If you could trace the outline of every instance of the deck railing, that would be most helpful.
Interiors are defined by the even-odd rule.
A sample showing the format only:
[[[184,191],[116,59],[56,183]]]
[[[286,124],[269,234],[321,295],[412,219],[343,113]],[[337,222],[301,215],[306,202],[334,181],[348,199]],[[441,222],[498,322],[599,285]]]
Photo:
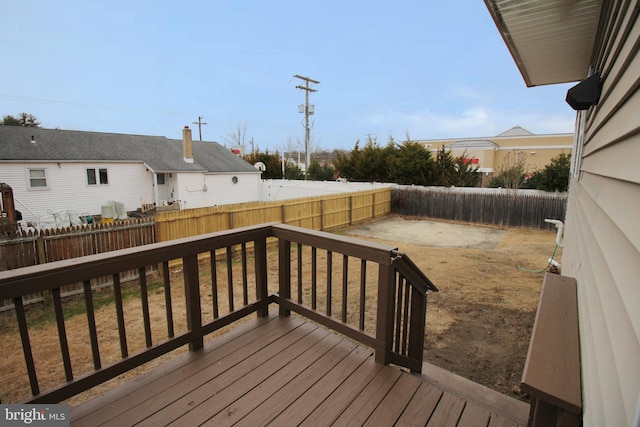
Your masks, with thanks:
[[[419,372],[422,364],[427,292],[438,290],[409,258],[392,247],[327,233],[278,224],[265,224],[39,265],[0,273],[0,299],[13,299],[28,380],[32,397],[25,400],[33,403],[62,401],[187,344],[191,352],[201,349],[210,334],[255,312],[259,316],[267,316],[270,303],[278,303],[280,315],[285,316],[293,311],[375,349],[377,362],[392,363]],[[34,347],[46,345],[31,339],[28,317],[22,302],[23,296],[37,292],[51,292],[50,308],[57,327],[58,343],[42,352],[34,351]],[[77,282],[83,283],[84,307],[91,363],[83,364],[77,355],[82,344],[75,344],[68,331],[69,315],[65,319],[65,302],[60,295],[61,286]],[[34,355],[47,354],[48,360],[55,351],[60,355],[60,380],[53,383],[39,381],[38,374],[40,362]],[[135,286],[140,295],[138,311],[133,312],[125,299],[120,273],[134,269],[139,273]],[[98,293],[91,285],[92,280],[109,276],[113,282],[113,305],[97,309],[93,305]],[[118,354],[107,354],[101,347],[108,339],[117,342]],[[162,294],[163,313],[159,315],[150,301],[157,294]],[[116,308],[104,321],[97,321],[96,313]],[[139,337],[133,332],[135,324],[139,324]],[[111,327],[116,338],[105,335]],[[150,275],[152,268],[159,272]],[[277,251],[268,250],[272,245]]]

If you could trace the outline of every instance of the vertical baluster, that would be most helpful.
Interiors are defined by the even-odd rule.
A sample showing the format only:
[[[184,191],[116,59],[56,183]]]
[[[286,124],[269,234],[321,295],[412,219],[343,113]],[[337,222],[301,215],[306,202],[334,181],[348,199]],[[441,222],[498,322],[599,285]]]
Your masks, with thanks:
[[[327,250],[327,291],[326,312],[327,316],[331,316],[332,310],[332,252]]]
[[[213,318],[216,319],[219,317],[218,287],[217,266],[216,251],[210,251],[210,264],[211,282],[212,298]]]
[[[167,324],[167,330],[169,339],[174,337],[174,326],[172,304],[172,300],[170,278],[169,264],[168,261],[164,261],[162,265],[163,265],[163,282],[164,288],[165,304]]]
[[[302,299],[303,292],[302,281],[303,270],[302,272],[303,265],[302,254],[303,249],[301,244],[297,244],[297,278],[298,300],[298,304],[302,304],[303,297]]]
[[[366,260],[362,259],[361,262],[360,290],[360,315],[359,326],[360,330],[365,330],[365,323],[366,301]]]
[[[138,268],[138,275],[140,283],[140,288],[142,308],[146,347],[148,348],[152,346],[152,340],[150,320],[150,316],[148,296],[148,292],[146,278],[146,274],[145,267]]]
[[[397,279],[396,292],[396,308],[395,313],[396,317],[395,322],[395,331],[394,338],[395,346],[394,348],[395,352],[400,353],[400,342],[402,310],[402,294],[403,278],[398,273],[394,273],[394,283]]]
[[[116,308],[116,312],[119,336],[120,343],[121,355],[124,358],[128,356],[128,349],[126,337],[126,332],[124,319],[123,302],[122,298],[120,277],[118,273],[112,275],[114,297]]]
[[[51,291],[55,314],[62,358],[65,372],[65,377],[67,381],[73,380],[73,376],[71,364],[65,324],[60,292],[60,288],[53,288]]]
[[[279,244],[279,296],[284,299],[291,299],[291,242],[286,240],[280,239]],[[279,311],[279,316],[289,316],[291,311],[280,306]]]
[[[262,239],[254,241],[255,274],[256,276],[256,296],[259,301],[266,301],[268,294],[267,251],[267,245],[266,238],[262,238]],[[257,312],[258,317],[267,317],[269,312],[267,303],[264,307]]]
[[[311,288],[312,309],[316,311],[317,305],[317,247],[312,247],[311,251],[312,273],[311,271],[312,279],[312,290]]]
[[[348,256],[343,254],[343,269],[342,292],[342,321],[345,322],[347,321],[347,310],[348,302],[347,304],[348,296]]]
[[[228,289],[229,307],[229,311],[232,312],[234,311],[234,303],[233,280],[233,268],[232,263],[233,253],[231,247],[227,247],[226,250],[227,272]]]
[[[96,370],[101,368],[101,364],[95,319],[94,308],[92,298],[92,290],[90,281],[83,281],[83,288],[85,299],[87,318],[94,366]]]
[[[242,268],[242,275],[243,297],[243,302],[244,306],[248,305],[248,289],[247,266],[247,249],[246,242],[241,243]]]
[[[22,297],[15,297],[13,300],[19,328],[22,346],[32,394],[34,396],[40,393],[30,342],[27,323],[23,304]]]
[[[411,285],[405,277],[404,284],[404,302],[403,300],[404,308],[404,315],[402,331],[402,354],[407,355],[407,343],[409,327],[409,322],[410,318],[409,314],[410,302],[410,293],[412,292]]]

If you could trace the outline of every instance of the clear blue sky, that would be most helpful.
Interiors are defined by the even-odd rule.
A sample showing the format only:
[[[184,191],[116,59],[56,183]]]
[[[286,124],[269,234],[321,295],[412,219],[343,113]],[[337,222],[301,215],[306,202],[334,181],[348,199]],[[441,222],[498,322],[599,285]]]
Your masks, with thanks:
[[[308,76],[321,82],[310,96],[315,112],[311,134],[315,149],[353,148],[355,141],[373,135],[384,145],[389,135],[402,141],[407,131],[413,139],[457,138],[491,136],[518,125],[538,134],[573,132],[574,113],[563,100],[571,84],[527,88],[482,0],[450,0],[442,2],[419,0],[380,1],[330,0],[319,1],[251,0],[170,1],[6,0],[0,14],[0,37],[4,57],[0,66],[0,115],[28,112],[37,116],[45,127],[79,130],[181,137],[181,129],[188,124],[197,136],[196,117],[204,116],[203,139],[224,142],[224,135],[246,121],[248,138],[253,137],[258,148],[272,152],[304,140],[303,116],[297,109],[304,101],[304,92],[294,87],[301,83],[293,74]]]

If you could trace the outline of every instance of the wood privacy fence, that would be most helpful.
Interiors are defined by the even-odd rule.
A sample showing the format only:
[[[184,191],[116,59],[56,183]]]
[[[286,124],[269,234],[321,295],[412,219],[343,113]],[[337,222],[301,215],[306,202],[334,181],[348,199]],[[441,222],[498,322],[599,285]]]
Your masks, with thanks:
[[[0,271],[57,261],[149,244],[155,242],[155,231],[154,218],[144,218],[128,220],[109,224],[100,224],[41,230],[21,231],[13,232],[5,235],[6,239],[0,240]],[[82,291],[82,283],[64,286],[61,293],[68,296]],[[25,302],[34,302],[42,299],[40,294],[28,295]],[[132,277],[137,278],[138,271],[132,271],[122,277],[123,282]],[[12,307],[12,303],[8,301],[0,301],[0,310]],[[102,281],[91,284],[95,287],[110,286],[111,282]]]
[[[156,234],[158,242],[191,236],[272,222],[287,224],[320,231],[340,228],[387,215],[391,212],[391,187],[387,187],[374,190],[272,202],[258,202],[164,212],[156,214]]]
[[[424,187],[413,187],[395,186],[392,191],[392,212],[404,215],[419,216],[465,222],[517,227],[549,229],[554,226],[543,222],[546,218],[564,220],[567,202],[567,193],[546,193],[533,190],[511,190],[462,188]]]
[[[155,218],[121,221],[115,223],[8,234],[7,240],[0,240],[0,271],[106,252],[180,238],[271,222],[278,222],[316,230],[328,230],[359,223],[370,219],[388,215],[391,209],[391,188],[387,187],[369,191],[265,203],[259,202],[157,213]],[[83,291],[83,284],[79,283],[62,287],[62,296],[69,296]],[[121,281],[137,280],[139,272],[134,269],[121,277]],[[111,286],[112,282],[108,277],[91,284],[93,288]],[[34,294],[25,299],[25,303],[41,301],[41,294]],[[0,311],[14,307],[10,301],[0,301]]]

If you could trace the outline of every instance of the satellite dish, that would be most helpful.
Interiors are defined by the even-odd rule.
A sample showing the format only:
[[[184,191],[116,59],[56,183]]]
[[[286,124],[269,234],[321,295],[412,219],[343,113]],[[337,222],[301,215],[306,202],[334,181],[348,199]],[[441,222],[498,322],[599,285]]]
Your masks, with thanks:
[[[266,165],[262,162],[258,162],[254,164],[254,166],[255,168],[262,172],[266,171]]]

